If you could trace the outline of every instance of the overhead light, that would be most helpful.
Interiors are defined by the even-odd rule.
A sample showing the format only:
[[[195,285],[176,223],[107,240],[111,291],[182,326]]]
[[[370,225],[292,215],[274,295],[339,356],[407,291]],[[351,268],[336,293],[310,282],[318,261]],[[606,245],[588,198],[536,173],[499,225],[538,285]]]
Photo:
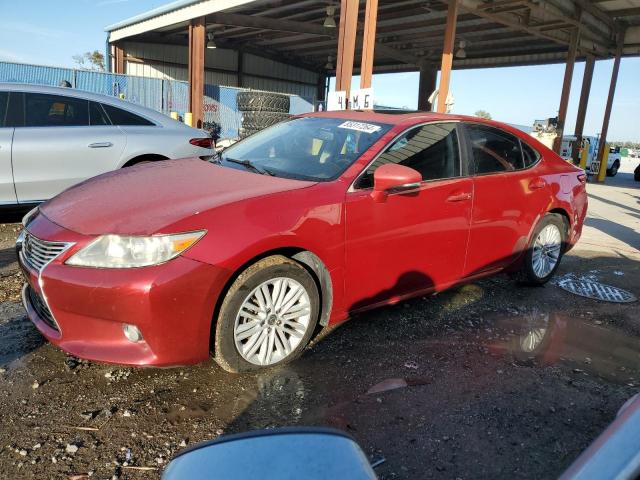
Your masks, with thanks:
[[[330,5],[326,7],[326,15],[327,15],[324,21],[323,26],[329,28],[335,28],[337,27],[334,16],[335,16],[336,7],[332,5]]]
[[[327,58],[327,62],[324,68],[327,70],[333,70],[334,68],[333,62],[333,58],[332,56],[328,56]]]
[[[214,39],[214,34],[210,32],[210,33],[207,34],[207,39],[208,39],[206,47],[208,49],[215,49],[218,47],[217,46]]]
[[[467,55],[465,50],[466,44],[467,43],[463,40],[462,39],[459,43],[459,47],[457,51],[455,52],[455,56],[456,58],[465,59]]]

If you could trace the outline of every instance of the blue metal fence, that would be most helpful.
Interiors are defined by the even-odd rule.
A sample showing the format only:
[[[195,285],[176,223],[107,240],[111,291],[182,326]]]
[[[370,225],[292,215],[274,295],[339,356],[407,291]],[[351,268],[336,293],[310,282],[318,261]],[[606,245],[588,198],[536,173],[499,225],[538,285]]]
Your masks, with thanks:
[[[0,82],[24,83],[56,86],[65,80],[75,88],[95,93],[119,97],[166,114],[177,112],[181,117],[188,109],[188,83],[184,81],[124,75],[102,72],[6,62],[0,61]],[[204,104],[205,123],[211,123],[219,126],[221,138],[237,138],[242,116],[236,106],[237,93],[245,89],[223,86],[205,85]],[[291,104],[290,113],[295,114],[307,112],[313,110],[313,103],[295,95],[291,95]]]

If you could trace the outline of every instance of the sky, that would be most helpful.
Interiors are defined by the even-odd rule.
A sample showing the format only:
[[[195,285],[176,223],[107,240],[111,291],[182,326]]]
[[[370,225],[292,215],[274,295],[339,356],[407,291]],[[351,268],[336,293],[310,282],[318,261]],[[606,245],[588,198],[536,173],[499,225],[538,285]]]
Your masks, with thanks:
[[[103,27],[170,2],[166,0],[0,0],[0,60],[58,66],[73,66],[72,55],[95,50],[105,51],[106,34]],[[534,120],[553,117],[557,114],[564,72],[564,64],[553,65],[453,71],[450,89],[455,99],[453,112],[463,114],[472,114],[478,110],[486,110],[497,120],[531,127]],[[608,136],[610,140],[640,141],[640,58],[622,59]],[[414,73],[375,75],[373,84],[376,103],[397,107],[417,108],[418,74]],[[603,60],[596,63],[584,132],[588,135],[596,135],[601,129],[613,61]],[[582,61],[575,66],[565,132],[573,133],[584,67]]]

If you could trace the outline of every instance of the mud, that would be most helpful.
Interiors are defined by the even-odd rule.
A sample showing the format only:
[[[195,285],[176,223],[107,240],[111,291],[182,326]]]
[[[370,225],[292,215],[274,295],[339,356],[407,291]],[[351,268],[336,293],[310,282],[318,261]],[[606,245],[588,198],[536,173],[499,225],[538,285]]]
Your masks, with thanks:
[[[225,373],[211,361],[194,367],[163,369],[131,369],[76,361],[47,343],[29,323],[18,300],[20,280],[11,252],[19,226],[7,223],[0,228],[0,478],[43,478],[157,479],[172,456],[187,445],[228,433],[290,425],[323,425],[344,429],[355,437],[372,461],[386,460],[375,469],[380,478],[556,478],[615,416],[619,408],[640,386],[640,322],[637,304],[611,304],[574,296],[553,285],[534,289],[517,286],[504,275],[431,297],[420,298],[360,316],[322,336],[292,365],[262,374],[237,376]],[[626,289],[640,297],[640,261],[608,257],[600,253],[582,251],[565,257],[559,274],[583,275]]]

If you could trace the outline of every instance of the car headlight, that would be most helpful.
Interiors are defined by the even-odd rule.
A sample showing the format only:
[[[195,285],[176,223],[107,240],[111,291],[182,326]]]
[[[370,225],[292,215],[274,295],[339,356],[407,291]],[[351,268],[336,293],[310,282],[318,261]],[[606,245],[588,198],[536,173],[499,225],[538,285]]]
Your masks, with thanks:
[[[176,257],[193,245],[207,232],[205,230],[178,234],[146,236],[123,236],[110,234],[101,236],[79,251],[66,261],[67,265],[101,268],[130,268],[156,265],[170,260]]]

